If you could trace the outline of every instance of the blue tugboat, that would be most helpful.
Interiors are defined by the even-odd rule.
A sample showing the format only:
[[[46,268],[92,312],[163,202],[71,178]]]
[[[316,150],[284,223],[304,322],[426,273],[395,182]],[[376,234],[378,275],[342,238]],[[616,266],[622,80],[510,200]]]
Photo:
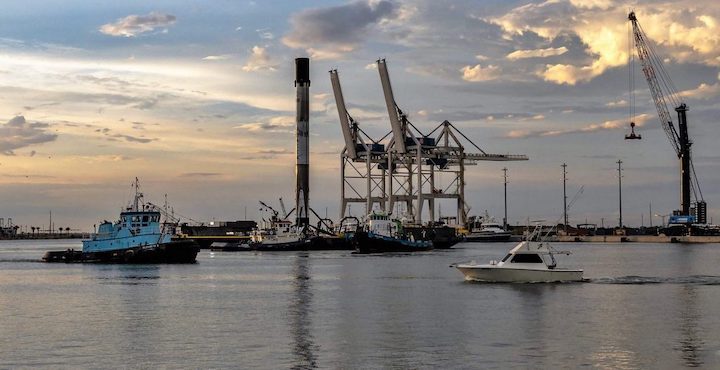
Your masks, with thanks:
[[[409,252],[428,251],[433,249],[433,242],[426,240],[416,240],[412,234],[406,236],[403,232],[400,220],[391,220],[390,216],[383,212],[374,212],[368,215],[365,228],[354,233],[352,237],[351,242],[355,248],[357,253],[363,254],[372,253],[399,252]]]
[[[161,224],[161,213],[155,205],[143,202],[143,194],[139,192],[139,184],[137,178],[134,185],[135,195],[133,204],[120,214],[120,219],[113,224],[107,220],[100,224],[97,231],[90,240],[84,240],[82,250],[48,251],[42,259],[47,262],[68,262],[129,263],[135,264],[146,263],[194,263],[200,246],[192,239],[172,241],[172,225],[165,223]]]

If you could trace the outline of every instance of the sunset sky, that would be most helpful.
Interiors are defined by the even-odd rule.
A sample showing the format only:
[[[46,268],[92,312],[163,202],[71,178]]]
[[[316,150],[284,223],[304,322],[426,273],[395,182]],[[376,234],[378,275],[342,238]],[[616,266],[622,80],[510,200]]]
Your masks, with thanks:
[[[257,200],[277,203],[277,197],[294,198],[294,57],[311,57],[311,205],[319,212],[337,218],[339,199],[339,153],[344,148],[327,71],[337,67],[350,111],[366,132],[380,137],[390,129],[375,60],[386,57],[397,101],[415,125],[427,131],[447,118],[489,153],[528,154],[529,162],[482,163],[467,170],[467,198],[473,214],[487,211],[502,218],[502,166],[509,167],[509,217],[512,224],[531,218],[557,219],[562,214],[562,162],[568,163],[568,193],[585,184],[585,192],[570,212],[572,222],[617,223],[617,159],[624,161],[624,219],[631,224],[647,223],[650,202],[654,213],[666,214],[679,206],[679,164],[660,126],[646,83],[638,68],[635,74],[638,131],[644,140],[627,142],[628,124],[628,11],[633,8],[690,109],[688,116],[696,168],[711,218],[720,223],[720,154],[717,149],[720,87],[720,3],[702,0],[620,2],[611,0],[489,1],[198,1],[181,0],[100,2],[72,0],[4,2],[0,20],[0,213],[20,225],[46,226],[50,209],[57,225],[87,230],[103,219],[113,219],[131,197],[130,183],[138,176],[149,201],[162,204],[165,193],[177,213],[199,220],[222,220],[258,217]]]

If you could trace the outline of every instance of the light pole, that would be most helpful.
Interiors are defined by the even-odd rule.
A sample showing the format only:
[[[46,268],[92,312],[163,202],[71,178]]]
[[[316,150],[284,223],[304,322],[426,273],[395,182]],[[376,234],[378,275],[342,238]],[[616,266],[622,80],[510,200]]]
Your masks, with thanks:
[[[623,228],[622,211],[622,162],[623,161],[619,160],[617,161],[618,167],[618,180],[619,200],[619,228]]]
[[[563,163],[561,167],[563,168],[563,206],[564,224],[563,229],[566,230],[567,228],[568,221],[567,210],[567,203],[566,186],[567,174],[566,167],[567,167],[566,163]]]
[[[504,208],[503,229],[507,231],[507,219],[508,221],[507,214],[507,186],[508,182],[507,173],[507,168],[503,168],[504,178]]]

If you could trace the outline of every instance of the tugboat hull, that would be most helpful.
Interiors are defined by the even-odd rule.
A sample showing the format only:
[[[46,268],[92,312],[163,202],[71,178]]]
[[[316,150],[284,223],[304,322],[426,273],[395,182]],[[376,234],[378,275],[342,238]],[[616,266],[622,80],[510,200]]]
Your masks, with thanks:
[[[352,240],[352,243],[355,248],[357,253],[363,254],[376,253],[399,252],[407,252],[428,251],[433,249],[433,243],[429,241],[415,241],[379,236],[381,235],[373,235],[367,232],[356,232]]]
[[[284,242],[262,243],[250,243],[250,249],[254,251],[306,251],[311,249],[312,241],[311,239],[299,239],[301,240],[296,240]]]
[[[200,248],[196,242],[192,240],[185,240],[151,245],[134,247],[121,250],[117,250],[100,252],[83,252],[70,249],[63,251],[51,251],[46,253],[43,257],[43,261],[48,262],[81,263],[110,263],[131,264],[186,263],[195,263],[197,254]]]
[[[464,242],[505,242],[509,241],[511,237],[510,233],[486,234],[473,234],[471,233],[464,238]]]

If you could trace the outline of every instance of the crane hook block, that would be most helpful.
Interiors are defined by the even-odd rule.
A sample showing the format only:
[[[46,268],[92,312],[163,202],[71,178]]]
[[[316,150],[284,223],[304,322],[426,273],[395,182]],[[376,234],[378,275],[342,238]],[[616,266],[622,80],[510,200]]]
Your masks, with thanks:
[[[625,135],[625,140],[640,140],[642,139],[641,135],[639,135],[634,132],[635,124],[636,123],[632,122],[630,124],[631,128],[631,132],[629,135]]]

